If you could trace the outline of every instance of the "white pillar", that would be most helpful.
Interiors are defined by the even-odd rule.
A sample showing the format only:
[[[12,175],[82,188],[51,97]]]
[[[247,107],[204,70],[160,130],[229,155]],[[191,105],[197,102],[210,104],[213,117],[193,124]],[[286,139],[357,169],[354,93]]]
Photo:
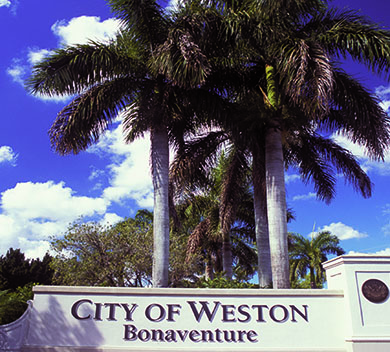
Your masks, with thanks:
[[[390,302],[389,298],[390,284],[390,256],[358,255],[346,255],[335,258],[324,263],[323,266],[326,271],[327,280],[329,289],[336,289],[343,290],[345,299],[346,340],[346,346],[348,351],[355,352],[390,352]]]

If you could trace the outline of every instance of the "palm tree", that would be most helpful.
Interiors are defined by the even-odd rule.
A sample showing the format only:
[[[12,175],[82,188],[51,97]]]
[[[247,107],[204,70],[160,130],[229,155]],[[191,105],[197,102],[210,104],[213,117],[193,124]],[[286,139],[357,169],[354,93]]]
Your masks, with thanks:
[[[99,137],[116,117],[119,111],[123,110],[125,132],[128,142],[150,130],[151,148],[151,164],[154,193],[154,233],[153,286],[158,287],[168,286],[169,246],[169,210],[168,201],[169,139],[174,137],[168,133],[173,130],[174,116],[178,116],[177,107],[184,105],[178,102],[182,97],[178,92],[178,88],[158,72],[151,69],[157,50],[166,40],[172,20],[154,0],[109,0],[112,9],[122,20],[122,31],[109,43],[90,42],[87,44],[70,46],[57,50],[34,67],[34,71],[27,83],[27,88],[32,94],[61,95],[75,96],[71,102],[59,113],[50,130],[50,135],[53,148],[61,154],[78,153],[97,141]],[[185,65],[191,66],[190,59]]]
[[[295,282],[298,279],[304,279],[309,270],[310,286],[312,288],[320,288],[325,280],[325,272],[322,266],[323,262],[327,261],[327,255],[331,254],[338,255],[344,254],[345,252],[339,245],[339,239],[334,235],[327,231],[323,231],[316,234],[313,234],[310,239],[306,238],[299,234],[289,233],[289,246],[290,268],[290,276],[291,282]]]
[[[248,57],[247,66],[251,69],[254,88],[263,93],[262,116],[265,127],[265,167],[266,173],[267,207],[274,288],[289,288],[284,168],[283,143],[288,130],[295,133],[303,127],[307,132],[326,131],[346,133],[352,141],[363,145],[374,159],[383,158],[384,151],[389,141],[389,119],[374,97],[359,83],[337,66],[336,61],[348,54],[355,60],[364,64],[375,72],[389,72],[390,54],[390,32],[380,29],[365,18],[349,11],[336,11],[328,9],[326,1],[307,1],[303,2],[291,0],[277,2],[264,0],[246,3],[234,13],[239,22],[228,20],[235,25],[230,27],[236,34],[249,43],[255,54]],[[301,116],[296,120],[295,110],[301,111]]]
[[[195,215],[198,219],[198,223],[194,228],[190,236],[188,246],[190,254],[195,252],[202,248],[206,253],[206,263],[214,261],[216,265],[216,271],[223,271],[227,278],[231,279],[233,275],[233,258],[236,257],[243,267],[250,268],[245,264],[251,262],[251,250],[243,244],[242,237],[249,238],[253,232],[252,226],[253,210],[252,197],[249,187],[247,157],[240,151],[233,148],[221,153],[214,166],[210,162],[210,168],[202,168],[201,163],[207,161],[208,157],[215,158],[216,152],[212,147],[216,148],[221,141],[226,140],[226,136],[221,132],[212,132],[204,138],[187,141],[184,148],[178,152],[171,166],[171,175],[176,187],[176,193],[180,194],[181,204],[185,204],[186,213],[190,210],[191,216]],[[247,262],[243,256],[236,255],[238,248],[247,253]],[[206,157],[204,147],[212,153]],[[209,275],[211,277],[211,265],[205,265],[210,268]],[[216,260],[212,260],[213,256]]]

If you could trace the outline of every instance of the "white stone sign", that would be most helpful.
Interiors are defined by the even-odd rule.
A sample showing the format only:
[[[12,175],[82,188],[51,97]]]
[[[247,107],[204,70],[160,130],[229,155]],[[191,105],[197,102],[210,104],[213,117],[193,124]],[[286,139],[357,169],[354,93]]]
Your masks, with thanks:
[[[25,315],[16,322],[0,327],[0,351],[29,352],[69,352],[172,351],[224,351],[313,352],[381,352],[390,351],[390,305],[389,298],[390,276],[390,257],[343,256],[324,263],[327,273],[329,289],[319,290],[194,289],[161,289],[40,286],[34,287],[34,299]]]
[[[344,344],[343,336],[340,332],[344,325],[341,318],[336,324],[324,326],[324,321],[332,321],[343,308],[343,295],[341,291],[273,290],[252,290],[132,289],[49,287],[36,287],[33,307],[30,319],[30,330],[26,342],[30,350],[41,350],[46,346],[87,347],[91,349],[111,348],[135,351],[166,349],[172,351],[195,350],[230,351],[253,351],[268,350],[278,344],[279,349],[291,351],[300,351],[315,346],[318,351],[333,351]],[[295,341],[300,341],[297,348]]]

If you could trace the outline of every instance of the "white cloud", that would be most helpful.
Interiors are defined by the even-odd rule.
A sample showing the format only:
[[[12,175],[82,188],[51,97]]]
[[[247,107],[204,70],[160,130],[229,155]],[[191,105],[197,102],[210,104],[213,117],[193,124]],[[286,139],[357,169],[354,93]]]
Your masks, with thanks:
[[[113,224],[124,219],[112,212],[107,212],[109,206],[114,202],[124,202],[132,198],[137,202],[139,207],[148,208],[153,208],[153,190],[149,168],[149,134],[129,145],[123,143],[122,127],[119,123],[113,130],[106,133],[99,142],[88,150],[112,161],[107,167],[108,179],[109,184],[102,192],[100,197],[92,198],[77,194],[63,182],[46,181],[42,183],[26,182],[17,184],[14,188],[6,190],[0,194],[0,253],[5,253],[10,247],[19,248],[30,258],[41,257],[45,254],[49,247],[49,237],[63,234],[67,229],[70,223],[76,220],[81,216],[90,217],[100,222]],[[91,169],[90,182],[102,179],[103,184],[107,185],[107,177],[100,169]]]
[[[338,223],[332,223],[329,225],[324,226],[316,231],[317,232],[328,231],[333,235],[337,236],[340,240],[346,240],[356,238],[363,238],[369,236],[365,233],[359,232],[360,231],[354,229],[351,227],[340,222],[336,222]]]
[[[107,131],[98,143],[87,151],[103,155],[109,153],[113,162],[107,167],[110,173],[110,186],[103,191],[103,198],[110,202],[118,202],[130,198],[136,201],[139,206],[149,208],[153,207],[153,189],[150,172],[149,158],[150,142],[148,133],[146,133],[144,138],[140,138],[130,144],[126,144],[123,140],[122,126],[120,123],[116,128],[111,131]]]
[[[14,166],[16,165],[17,155],[10,146],[1,146],[0,149],[0,164],[3,163],[8,163]]]
[[[114,225],[119,222],[124,220],[123,218],[114,213],[106,213],[103,218],[100,222],[101,224],[105,225],[109,224],[110,225]]]
[[[172,11],[177,9],[179,6],[181,2],[180,0],[169,0],[168,4],[166,8],[167,11],[173,10]]]
[[[52,180],[45,183],[31,183],[33,182],[18,183],[13,189],[9,189],[2,193],[1,204],[2,208],[5,213],[15,215],[27,219],[47,219],[56,221],[66,218],[71,220],[80,215],[90,216],[96,213],[104,213],[108,204],[102,199],[98,199],[75,195],[71,188],[65,186],[63,182],[55,184]]]
[[[293,201],[308,200],[317,198],[316,197],[316,193],[310,192],[310,193],[303,195],[297,195],[293,197]]]
[[[377,251],[378,252],[358,252],[352,251],[348,252],[348,255],[369,255],[386,256],[390,256],[390,248],[385,248],[385,249]]]
[[[0,0],[0,7],[10,7],[11,3],[10,1],[6,0]]]
[[[54,34],[59,37],[61,44],[65,45],[84,44],[90,40],[97,41],[107,41],[114,37],[119,28],[119,20],[111,18],[101,22],[99,17],[91,16],[82,16],[80,17],[73,18],[68,22],[64,20],[56,22],[51,28]]]
[[[36,64],[43,60],[43,59],[51,54],[51,51],[50,51],[46,49],[32,49],[30,48],[28,52],[28,62],[32,65]]]
[[[375,92],[381,101],[381,105],[384,110],[388,112],[389,112],[390,104],[390,87],[380,86],[376,88]]]
[[[301,180],[301,176],[297,174],[290,174],[292,175],[285,174],[285,183],[288,184],[289,184],[298,180]]]
[[[74,17],[69,21],[62,20],[55,23],[51,28],[52,32],[58,37],[61,44],[66,45],[82,44],[87,43],[89,39],[96,41],[107,41],[114,37],[119,28],[119,20],[111,18],[101,22],[99,17],[88,16]],[[52,52],[47,49],[35,48],[28,48],[27,58],[21,59],[15,59],[12,65],[7,69],[7,73],[11,76],[14,82],[23,85],[30,71],[32,66],[40,61]],[[65,102],[69,100],[70,96],[50,96],[38,94],[34,96],[40,100],[58,102]]]
[[[33,240],[22,237],[20,238],[19,239],[19,247],[17,248],[23,248],[22,252],[25,254],[25,257],[30,259],[43,258],[46,253],[51,252],[50,249],[50,242],[45,240]],[[50,253],[53,254],[55,253]]]
[[[381,250],[374,253],[372,253],[376,255],[380,255],[389,256],[390,254],[390,248],[386,248],[386,249]]]
[[[347,136],[342,135],[338,134],[334,134],[331,138],[337,143],[344,148],[348,150],[360,160],[361,166],[366,172],[371,171],[377,173],[381,175],[390,175],[390,149],[388,149],[385,155],[384,162],[381,162],[370,160],[365,151],[364,147],[350,141]]]
[[[33,183],[31,182],[19,183],[13,188],[5,191],[1,193],[0,235],[0,252],[4,253],[11,247],[32,251],[37,250],[46,252],[48,245],[48,240],[49,236],[59,235],[67,229],[69,223],[74,221],[81,216],[92,216],[104,214],[109,204],[103,198],[90,198],[76,195],[71,188],[65,186],[64,182],[56,183],[49,181],[45,183]]]
[[[13,81],[19,84],[23,85],[27,70],[26,66],[20,63],[20,60],[14,60],[14,62],[6,71],[9,76],[11,76]]]

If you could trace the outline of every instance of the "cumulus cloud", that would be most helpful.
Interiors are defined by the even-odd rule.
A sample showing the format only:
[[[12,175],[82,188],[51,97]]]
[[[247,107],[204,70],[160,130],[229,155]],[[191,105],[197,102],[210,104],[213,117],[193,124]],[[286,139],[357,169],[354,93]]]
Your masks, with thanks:
[[[316,197],[316,193],[310,192],[310,193],[302,195],[297,195],[293,197],[293,201],[308,200],[317,198]]]
[[[123,218],[114,213],[106,213],[103,218],[100,222],[101,224],[105,225],[109,224],[110,225],[114,225],[118,223],[119,222],[124,220]]]
[[[50,51],[46,49],[34,49],[30,48],[28,52],[28,62],[32,65],[36,64],[43,60],[43,59],[51,54],[51,51]]]
[[[10,146],[0,146],[0,164],[5,163],[12,164],[10,165],[15,166],[16,165],[17,155]]]
[[[344,148],[348,150],[359,159],[361,163],[361,167],[367,172],[371,171],[377,173],[381,175],[390,175],[390,149],[388,149],[383,162],[375,161],[372,160],[368,157],[364,147],[352,142],[344,135],[339,134],[335,134],[331,137],[334,141]]]
[[[369,236],[365,233],[359,232],[360,231],[354,229],[350,226],[344,224],[340,222],[336,222],[338,223],[332,223],[329,225],[324,226],[321,228],[319,228],[317,232],[328,231],[332,234],[336,236],[341,240],[346,240],[356,238],[363,238]]]
[[[51,28],[54,34],[59,37],[60,43],[63,45],[86,44],[89,40],[96,41],[109,41],[116,33],[119,30],[120,24],[119,20],[112,18],[106,20],[102,22],[100,21],[100,17],[92,16],[83,16],[74,18],[69,21],[62,20],[56,22]]]
[[[376,88],[375,92],[381,101],[381,105],[384,110],[388,112],[389,112],[390,104],[390,87],[380,86]]]
[[[16,184],[14,188],[6,190],[0,194],[0,253],[5,253],[10,247],[19,248],[30,258],[42,257],[50,248],[49,237],[62,235],[67,229],[70,223],[81,217],[93,219],[105,224],[114,224],[124,219],[108,209],[115,202],[124,202],[130,199],[134,199],[140,207],[153,208],[153,190],[149,168],[149,138],[141,139],[129,145],[125,144],[122,137],[122,127],[119,123],[112,131],[108,131],[97,144],[88,150],[110,160],[106,170],[92,168],[89,179],[92,183],[104,178],[101,183],[102,188],[100,197],[94,198],[81,195],[75,192],[63,182],[46,181],[41,183],[23,182]],[[8,151],[7,155],[12,155],[10,148],[2,149]]]
[[[9,7],[11,6],[11,2],[7,0],[0,0],[0,7]]]
[[[34,251],[41,251],[43,256],[48,248],[48,240],[49,236],[58,235],[66,230],[69,223],[74,221],[81,216],[91,216],[104,214],[108,205],[107,201],[101,198],[92,198],[76,195],[74,191],[62,182],[56,183],[52,181],[48,181],[44,183],[37,183],[29,182],[19,183],[13,188],[5,191],[1,193],[0,236],[0,252],[4,253],[11,247]]]
[[[61,45],[66,45],[83,44],[88,42],[88,40],[101,41],[107,41],[115,36],[120,24],[119,20],[112,18],[102,21],[99,17],[91,16],[82,16],[73,18],[68,21],[64,20],[58,21],[51,27],[53,33],[58,39]],[[7,70],[8,75],[11,76],[13,81],[19,84],[23,85],[28,75],[31,71],[31,67],[47,56],[51,54],[50,50],[43,48],[28,48],[27,58],[19,59],[14,59],[13,63]],[[69,100],[70,96],[49,96],[37,94],[36,96],[39,100],[58,102],[64,102]]]
[[[288,184],[289,184],[296,181],[301,179],[301,176],[297,174],[293,174],[289,175],[290,174],[285,174],[285,183]]]
[[[21,63],[21,61],[17,59],[15,59],[12,64],[6,71],[9,76],[11,76],[12,80],[17,83],[21,85],[23,85],[27,72],[27,66]]]
[[[24,253],[26,258],[34,259],[39,258],[43,258],[43,256],[47,253],[51,253],[51,249],[50,242],[46,240],[33,240],[22,237],[20,238],[19,239],[19,247],[24,249],[21,251]]]
[[[390,256],[390,248],[385,248],[385,249],[377,251],[378,252],[358,252],[352,251],[348,252],[348,255],[369,255],[386,256]]]
[[[33,182],[18,183],[13,189],[9,189],[1,194],[1,207],[5,213],[14,215],[26,219],[47,219],[55,221],[64,219],[69,220],[81,215],[89,216],[95,213],[103,213],[106,209],[107,203],[102,199],[98,199],[75,195],[71,188],[65,186],[64,182],[56,183],[49,181],[45,183],[31,183]]]
[[[136,201],[139,207],[148,208],[153,208],[153,190],[150,173],[149,162],[149,155],[150,143],[148,135],[130,144],[125,144],[123,140],[121,123],[117,123],[113,129],[104,134],[97,144],[89,148],[88,152],[97,154],[101,157],[110,160],[109,164],[105,170],[91,168],[90,181],[100,185],[100,196],[94,198],[85,196],[74,191],[63,182],[48,181],[44,182],[19,182],[12,188],[6,190],[0,194],[0,253],[5,253],[10,247],[19,248],[30,258],[42,257],[49,248],[49,237],[62,235],[67,229],[70,223],[81,217],[98,221],[105,224],[113,224],[124,219],[110,210],[114,203],[123,203],[131,199]],[[15,154],[10,147],[2,148],[4,159],[12,160]]]
[[[139,206],[149,208],[153,207],[153,189],[150,172],[149,157],[150,143],[148,134],[130,144],[126,144],[123,140],[122,125],[118,124],[112,131],[107,131],[98,143],[90,148],[88,152],[105,155],[109,152],[112,162],[108,167],[110,178],[110,186],[104,189],[102,197],[110,202],[119,202],[130,198],[136,201]]]

